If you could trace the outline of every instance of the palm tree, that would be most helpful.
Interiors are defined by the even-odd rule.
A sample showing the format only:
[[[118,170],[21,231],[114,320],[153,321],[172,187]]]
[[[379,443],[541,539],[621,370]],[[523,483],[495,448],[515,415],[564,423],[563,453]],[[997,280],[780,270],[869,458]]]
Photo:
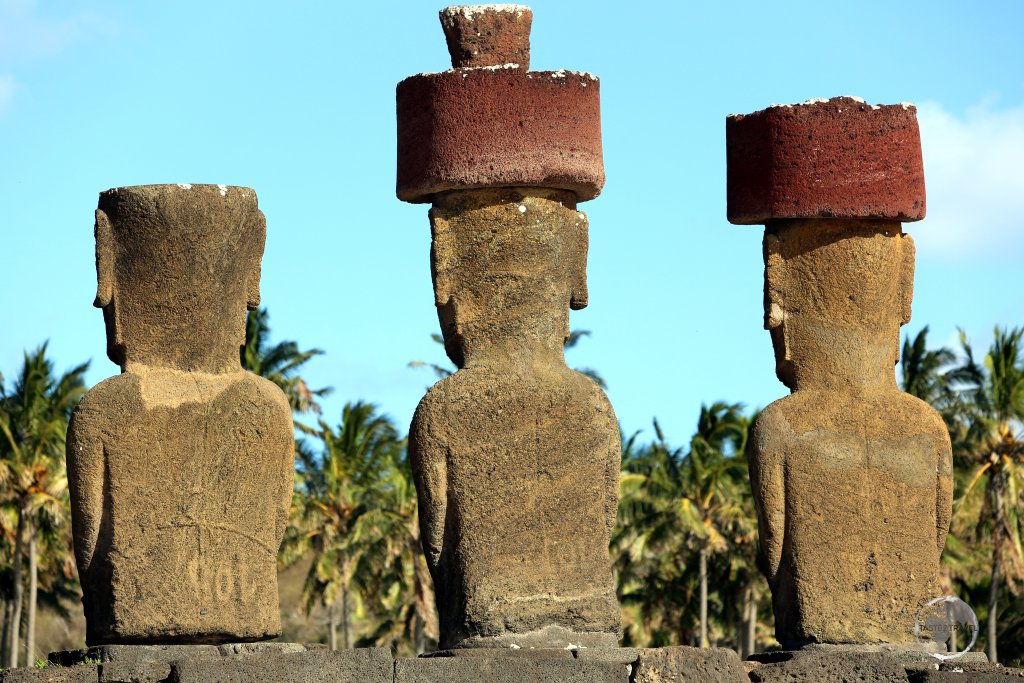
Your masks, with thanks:
[[[29,597],[27,633],[28,657],[32,656],[38,583],[39,529],[63,525],[68,515],[64,446],[65,434],[72,411],[85,391],[84,375],[89,363],[84,363],[58,377],[54,376],[53,362],[46,357],[47,343],[25,355],[23,366],[11,391],[0,385],[0,459],[5,464],[0,470],[4,504],[13,508],[16,520],[12,566],[12,594],[5,611],[7,666],[18,666],[21,623],[24,598],[23,556],[27,545]]]
[[[293,411],[302,414],[310,412],[320,414],[321,408],[317,399],[327,395],[333,390],[329,387],[312,390],[299,373],[304,365],[314,356],[324,354],[319,348],[301,351],[295,341],[284,341],[270,346],[269,314],[265,307],[254,311],[249,311],[246,323],[245,345],[241,347],[240,354],[242,367],[277,384],[287,396]]]
[[[928,403],[941,412],[949,406],[956,396],[950,381],[950,373],[956,361],[956,355],[950,350],[944,347],[934,350],[927,349],[927,335],[929,328],[925,325],[911,342],[909,336],[904,340],[900,360],[901,390]]]
[[[1024,437],[1021,430],[1024,419],[1024,329],[1016,328],[1009,331],[996,327],[994,341],[981,364],[976,361],[966,335],[961,330],[962,363],[950,374],[963,400],[963,438],[955,440],[955,453],[972,467],[967,483],[957,502],[956,511],[959,516],[971,516],[968,524],[974,527],[977,541],[991,538],[992,548],[987,623],[988,657],[993,664],[999,659],[997,646],[999,593],[1003,580],[1012,590],[1024,574],[1024,551],[1021,540],[1024,523]]]
[[[748,535],[750,529],[737,535],[743,515],[742,501],[749,496],[743,486],[746,467],[743,452],[750,421],[742,415],[742,405],[717,402],[710,407],[702,406],[697,428],[688,452],[669,446],[656,420],[654,424],[656,441],[634,452],[632,440],[624,451],[621,485],[620,524],[613,539],[621,598],[626,605],[637,607],[648,624],[646,636],[664,645],[670,618],[676,620],[676,638],[680,644],[690,641],[693,635],[686,626],[687,607],[696,591],[700,612],[698,643],[705,647],[709,644],[708,585],[708,559],[729,547],[729,539]],[[696,577],[689,557],[695,552],[697,559]]]
[[[407,449],[403,448],[389,465],[381,488],[384,493],[385,527],[380,529],[381,543],[380,556],[385,558],[367,596],[373,603],[376,628],[360,645],[384,646],[412,656],[423,653],[438,640],[438,622],[432,583],[421,543],[416,490]]]
[[[749,425],[742,413],[742,404],[728,404],[717,402],[709,408],[702,405],[697,431],[692,439],[687,462],[685,482],[685,502],[701,522],[697,535],[701,538],[699,553],[700,589],[700,647],[708,647],[707,628],[707,562],[710,554],[724,549],[727,545],[723,532],[726,526],[734,523],[743,515],[739,501],[743,492],[737,488],[737,480],[741,480],[747,464],[743,458]]]
[[[362,402],[345,404],[340,425],[335,430],[321,419],[315,434],[322,447],[316,451],[303,439],[298,450],[298,486],[293,502],[293,526],[286,535],[280,561],[286,566],[307,555],[312,555],[312,563],[303,587],[302,600],[307,613],[316,602],[328,608],[330,648],[338,649],[337,631],[340,623],[343,645],[347,650],[354,645],[353,616],[363,611],[362,596],[372,581],[381,557],[380,550],[381,530],[388,527],[384,488],[385,474],[401,444],[393,424],[387,417],[377,414],[375,405]]]

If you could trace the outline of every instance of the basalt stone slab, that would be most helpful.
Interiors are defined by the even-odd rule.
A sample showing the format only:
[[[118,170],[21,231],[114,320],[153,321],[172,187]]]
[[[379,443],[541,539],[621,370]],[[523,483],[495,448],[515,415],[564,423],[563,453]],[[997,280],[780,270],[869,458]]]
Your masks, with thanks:
[[[254,654],[286,654],[327,649],[323,645],[280,642],[258,642],[256,643],[227,643],[219,645],[180,645],[176,644],[160,645],[102,645],[84,649],[53,652],[48,655],[49,661],[59,666],[69,667],[85,662],[109,663],[113,662],[134,665],[175,661],[184,659],[213,658]]]
[[[682,646],[660,648],[639,649],[630,683],[673,683],[680,681],[699,683],[744,683],[748,680],[742,663],[735,651],[723,648],[698,648]]]
[[[928,666],[907,667],[908,676],[911,683],[1008,683],[1012,680],[1024,678],[1024,669],[1008,668],[1001,665],[989,663],[983,652],[970,652],[956,659],[939,662],[932,661]]]
[[[858,98],[838,97],[827,100],[811,100],[801,104],[778,105],[750,114],[729,116],[726,120],[727,156],[727,211],[730,222],[741,224],[762,224],[772,219],[825,217],[848,218],[872,218],[905,221],[920,221],[925,215],[925,189],[919,129],[913,104],[871,105]]]
[[[880,683],[908,683],[908,675],[903,666],[898,660],[883,653],[846,652],[842,653],[798,653],[788,657],[775,657],[772,661],[761,663],[748,673],[749,680],[755,683],[830,683],[841,681]]]
[[[629,671],[623,665],[612,662],[578,660],[572,657],[550,656],[536,653],[510,657],[502,655],[430,657],[396,660],[394,683],[467,683],[481,681],[492,683],[629,683]]]
[[[29,667],[10,669],[0,673],[0,683],[97,683],[97,667],[85,665],[70,668],[63,668],[55,666],[48,666],[42,669]]]
[[[262,653],[220,658],[211,660],[202,658],[174,662],[174,683],[260,683],[270,681],[282,683],[392,683],[394,662],[389,649],[373,648],[340,651],[320,650],[282,654]]]

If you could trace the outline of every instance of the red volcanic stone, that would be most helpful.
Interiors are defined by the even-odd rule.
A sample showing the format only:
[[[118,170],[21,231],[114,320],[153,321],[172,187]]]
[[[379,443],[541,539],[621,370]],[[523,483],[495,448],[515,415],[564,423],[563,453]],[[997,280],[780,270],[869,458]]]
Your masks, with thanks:
[[[918,221],[925,216],[925,189],[919,129],[913,105],[870,105],[856,98],[840,97],[827,100],[812,100],[803,104],[775,106],[747,115],[732,115],[726,118],[727,158],[727,215],[731,224],[763,224],[773,219],[827,217]]]
[[[573,191],[581,202],[596,197],[604,185],[599,106],[599,80],[590,74],[562,71],[529,73],[513,68],[470,68],[408,77],[397,86],[398,159],[397,168],[397,197],[408,202],[427,202],[437,192],[459,189],[518,186],[555,188]]]
[[[473,5],[469,6],[452,6],[442,9],[439,14],[454,67],[476,67],[514,64],[524,70],[528,70],[530,58],[530,34],[532,19],[532,9],[523,5]]]

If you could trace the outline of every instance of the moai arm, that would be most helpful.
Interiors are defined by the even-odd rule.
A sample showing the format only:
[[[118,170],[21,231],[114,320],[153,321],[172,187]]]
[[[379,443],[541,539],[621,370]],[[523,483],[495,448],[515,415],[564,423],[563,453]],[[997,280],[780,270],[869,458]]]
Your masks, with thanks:
[[[434,432],[435,426],[432,407],[432,391],[423,400],[415,413],[409,436],[409,454],[418,496],[420,530],[423,547],[430,570],[433,575],[439,564],[443,544],[447,502],[447,450],[442,439]]]
[[[95,424],[96,413],[91,410],[91,401],[87,395],[76,409],[70,422],[67,434],[66,447],[67,470],[72,509],[72,522],[75,554],[79,571],[84,580],[88,575],[97,544],[102,523],[105,469],[105,456],[101,432]]]
[[[748,447],[748,466],[758,520],[759,545],[764,565],[763,569],[769,582],[773,586],[780,567],[785,533],[786,502],[785,497],[785,453],[777,437],[781,429],[785,429],[786,425],[784,418],[776,417],[777,411],[770,406],[761,413],[755,423]]]
[[[936,424],[936,433],[941,435],[936,457],[936,541],[939,554],[943,551],[951,520],[953,488],[952,471],[952,450],[947,428],[939,415],[930,407],[926,407]],[[906,325],[911,319],[916,248],[912,237],[908,234],[901,234],[900,239],[903,255],[903,261],[900,276],[901,308],[901,326]]]
[[[282,460],[281,464],[283,472],[282,481],[282,487],[276,523],[276,539],[279,546],[282,541],[288,525],[294,488],[294,432],[288,431],[289,437],[286,444],[282,446]],[[290,406],[288,412],[290,418]]]
[[[952,450],[948,435],[947,432],[941,447],[941,451],[938,455],[936,501],[937,508],[936,513],[936,540],[938,550],[941,556],[949,529],[951,520],[953,492],[952,463]]]

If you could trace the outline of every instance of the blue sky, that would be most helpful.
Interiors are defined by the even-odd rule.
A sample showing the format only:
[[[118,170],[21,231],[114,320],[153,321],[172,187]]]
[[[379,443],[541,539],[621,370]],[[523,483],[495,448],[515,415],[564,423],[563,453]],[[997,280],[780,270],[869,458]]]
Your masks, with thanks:
[[[92,213],[100,190],[119,185],[184,182],[245,185],[255,188],[269,224],[261,287],[275,335],[327,351],[308,365],[309,382],[336,388],[325,415],[335,422],[345,400],[373,400],[404,426],[432,376],[405,366],[412,359],[441,361],[429,273],[427,207],[400,203],[394,196],[394,86],[405,75],[449,67],[435,3],[243,2],[0,1],[0,254],[5,268],[0,283],[0,369],[9,379],[20,365],[21,352],[46,340],[61,370],[91,357],[90,384],[118,371],[105,357],[101,312],[90,307],[94,292]],[[725,219],[724,117],[779,103],[850,94],[878,103],[915,102],[920,107],[929,207],[927,220],[906,226],[919,245],[914,316],[906,332],[930,324],[933,343],[953,342],[958,324],[986,348],[994,325],[1024,325],[1024,178],[1019,160],[1024,156],[1024,3],[1016,2],[674,2],[620,3],[538,0],[534,8],[533,69],[584,69],[601,77],[606,183],[602,196],[582,206],[591,221],[590,307],[573,315],[572,326],[593,332],[567,359],[601,371],[625,432],[646,429],[656,415],[672,440],[689,439],[701,402],[723,399],[760,407],[786,393],[774,376],[770,340],[762,328],[761,228],[730,226]]]

